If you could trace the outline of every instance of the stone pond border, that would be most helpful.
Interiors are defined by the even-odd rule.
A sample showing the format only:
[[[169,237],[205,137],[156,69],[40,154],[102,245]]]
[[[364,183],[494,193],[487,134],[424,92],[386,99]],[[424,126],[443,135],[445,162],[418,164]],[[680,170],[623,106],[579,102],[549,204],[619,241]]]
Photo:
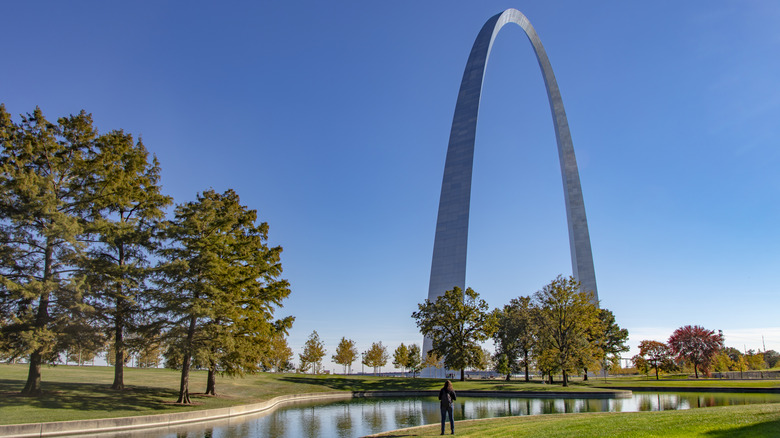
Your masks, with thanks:
[[[272,411],[281,405],[307,401],[348,400],[353,398],[382,397],[437,396],[438,390],[424,391],[368,391],[309,393],[278,396],[266,401],[247,405],[242,405],[224,408],[175,413],[112,418],[6,425],[0,425],[0,438],[17,438],[50,437],[130,431],[153,428],[168,428],[186,424],[220,420]],[[538,392],[462,390],[457,393],[463,397],[488,397],[505,396],[551,398],[573,398],[585,396],[592,398],[631,398],[631,391],[622,390],[565,392],[553,391]]]

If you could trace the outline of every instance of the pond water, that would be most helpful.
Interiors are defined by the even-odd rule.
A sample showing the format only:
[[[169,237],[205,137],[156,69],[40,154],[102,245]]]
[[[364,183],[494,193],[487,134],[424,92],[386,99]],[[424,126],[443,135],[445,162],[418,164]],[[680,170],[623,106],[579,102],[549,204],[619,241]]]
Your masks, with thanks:
[[[126,438],[151,437],[178,438],[233,438],[256,437],[283,438],[317,438],[321,437],[342,438],[359,437],[390,430],[429,424],[440,424],[439,401],[434,397],[408,397],[404,398],[360,398],[347,401],[327,402],[304,402],[288,404],[270,413],[188,425],[166,429],[149,429],[140,431],[115,434],[101,434],[100,437]],[[633,397],[620,399],[492,397],[460,397],[455,404],[455,420],[541,414],[589,412],[621,412],[675,410],[704,407],[761,403],[780,403],[780,394],[685,393],[664,393],[634,392]]]

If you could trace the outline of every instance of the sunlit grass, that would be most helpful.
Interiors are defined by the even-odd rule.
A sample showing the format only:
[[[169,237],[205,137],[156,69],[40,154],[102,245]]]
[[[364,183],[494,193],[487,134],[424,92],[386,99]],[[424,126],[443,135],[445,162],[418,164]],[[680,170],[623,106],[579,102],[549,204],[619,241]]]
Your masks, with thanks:
[[[27,365],[0,365],[0,424],[11,424],[156,414],[215,408],[254,403],[289,394],[340,391],[368,391],[439,390],[442,380],[434,379],[362,376],[282,374],[263,373],[239,378],[222,377],[217,380],[217,397],[205,396],[206,371],[192,371],[190,379],[190,392],[195,406],[181,406],[173,403],[177,398],[180,374],[175,370],[125,368],[126,391],[114,391],[109,388],[113,378],[113,367],[56,366],[43,368],[42,396],[24,397],[18,394],[26,381]],[[469,380],[465,382],[453,381],[456,390],[511,391],[605,391],[597,387],[633,386],[638,387],[668,386],[673,387],[780,387],[780,381],[676,380],[662,380],[658,382],[642,378],[609,378],[605,385],[604,380],[592,377],[588,382],[574,381],[569,388],[537,382],[528,383],[518,380]]]
[[[629,437],[706,437],[715,438],[738,437],[780,437],[780,404],[763,404],[758,405],[732,406],[673,411],[617,413],[561,414],[499,418],[456,422],[455,429],[457,437],[580,437],[584,438],[610,436]],[[419,437],[438,436],[440,432],[439,425],[430,425],[423,427],[375,435],[385,437]]]

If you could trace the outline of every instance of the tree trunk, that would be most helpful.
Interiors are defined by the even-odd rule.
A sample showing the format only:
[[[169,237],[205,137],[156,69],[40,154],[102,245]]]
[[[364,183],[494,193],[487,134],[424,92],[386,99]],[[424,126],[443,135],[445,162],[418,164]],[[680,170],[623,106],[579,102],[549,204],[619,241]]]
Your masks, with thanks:
[[[563,387],[567,387],[568,385],[568,377],[566,372],[565,369],[562,373]]]
[[[208,371],[207,383],[206,394],[209,395],[216,396],[215,388],[216,382],[216,364],[211,363]]]
[[[30,363],[27,381],[22,391],[22,394],[29,395],[38,395],[41,391],[41,370],[43,347],[39,346],[30,354]],[[46,327],[49,319],[48,309],[49,299],[49,291],[44,291],[39,299],[39,303],[33,327],[34,332],[38,332]],[[44,258],[44,270],[43,283],[46,284],[51,278],[51,272],[53,261],[53,249],[50,239],[47,239]]]
[[[553,374],[551,371],[549,374],[549,384],[554,384]]]
[[[528,382],[530,381],[529,372],[529,367],[528,362],[529,364],[528,357],[528,351],[525,351],[524,354],[525,359],[524,360],[525,377],[525,381]]]
[[[509,372],[506,376],[506,380],[505,378],[506,381],[510,381],[511,374]]]
[[[693,363],[694,367],[695,375],[696,379],[698,379],[698,364],[695,362]]]
[[[659,372],[658,367],[655,368],[656,374],[656,380],[659,380]]]
[[[31,353],[27,381],[24,388],[21,393],[25,395],[39,395],[41,392],[41,365],[42,361],[40,352],[37,350]]]
[[[121,316],[120,303],[121,299],[117,297],[115,319],[115,340],[114,344],[115,350],[114,380],[110,389],[119,390],[123,390],[124,388],[123,376],[124,354],[125,352],[123,334],[123,317]]]
[[[460,373],[460,381],[465,381],[465,369],[463,368],[461,368]]]
[[[193,315],[191,318],[184,350],[180,387],[179,397],[176,403],[187,404],[191,404],[188,389],[189,371],[191,363],[192,347],[196,324],[196,319]]]
[[[588,368],[584,368],[584,372],[583,381],[588,381]]]
[[[116,297],[114,318],[115,328],[115,351],[114,380],[110,389],[119,390],[124,390],[123,372],[125,347],[123,335],[124,329],[124,317],[125,301],[122,294],[122,284],[116,284]],[[119,244],[118,251],[118,262],[120,269],[120,273],[124,262],[124,248],[122,244]]]

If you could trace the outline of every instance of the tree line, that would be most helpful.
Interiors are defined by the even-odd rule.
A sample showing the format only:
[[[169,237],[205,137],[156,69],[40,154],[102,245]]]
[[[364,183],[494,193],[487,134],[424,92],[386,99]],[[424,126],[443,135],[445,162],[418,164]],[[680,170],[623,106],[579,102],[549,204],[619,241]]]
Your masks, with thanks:
[[[530,369],[536,369],[552,382],[553,375],[562,374],[564,386],[568,385],[569,374],[581,370],[586,380],[589,370],[618,366],[620,353],[628,351],[627,345],[628,331],[619,327],[612,312],[598,307],[592,293],[581,291],[579,282],[572,278],[559,277],[531,296],[520,296],[501,308],[493,310],[471,287],[465,290],[455,287],[434,300],[425,300],[412,315],[423,335],[432,339],[432,350],[424,353],[418,344],[406,345],[402,343],[392,353],[392,363],[395,367],[412,373],[414,377],[424,368],[430,367],[460,370],[460,379],[465,381],[465,369],[494,370],[510,379],[512,374],[524,372],[526,381],[530,380]],[[360,354],[353,340],[342,337],[332,358],[333,362],[342,366],[345,373],[351,372],[351,365],[360,358],[363,365],[373,368],[375,373],[391,359],[386,348],[381,342],[373,343],[369,349]],[[319,373],[327,350],[315,330],[307,340],[299,357],[298,371]],[[489,339],[493,340],[496,350],[494,354],[480,345]]]
[[[552,383],[554,374],[562,374],[562,385],[567,387],[570,374],[581,369],[586,380],[589,370],[603,368],[619,360],[619,354],[628,350],[627,344],[628,331],[619,327],[612,312],[598,307],[592,292],[580,290],[580,283],[572,277],[558,277],[531,296],[520,296],[501,308],[491,310],[486,302],[470,287],[464,291],[456,287],[433,300],[426,299],[412,315],[423,335],[433,340],[431,353],[441,358],[448,369],[460,370],[460,379],[465,380],[465,369],[480,366],[488,359],[481,343],[492,338],[497,349],[493,358],[494,369],[509,380],[512,374],[524,372],[526,381],[530,380],[529,370],[534,367]]]
[[[25,357],[30,365],[23,394],[41,393],[41,366],[77,352],[96,352],[110,345],[115,372],[112,389],[124,389],[123,368],[130,353],[151,356],[163,352],[167,365],[182,369],[178,403],[189,403],[189,370],[193,365],[208,369],[207,393],[214,393],[215,374],[237,375],[275,366],[271,361],[273,345],[292,327],[293,317],[274,319],[274,313],[290,293],[289,283],[281,277],[281,246],[268,246],[268,223],[259,221],[257,211],[241,204],[238,194],[231,189],[219,194],[211,189],[198,193],[195,200],[176,204],[162,192],[159,161],[150,155],[142,141],[119,129],[100,134],[85,111],[49,122],[38,107],[16,123],[0,103],[0,315],[0,356],[8,360]]]
[[[734,347],[725,347],[723,335],[721,331],[716,332],[697,325],[686,325],[675,330],[669,338],[666,343],[653,340],[644,340],[639,343],[639,353],[631,359],[638,371],[647,374],[652,371],[658,381],[660,372],[669,373],[691,369],[697,379],[700,372],[709,377],[713,371],[721,372],[734,371],[760,370],[775,367],[780,361],[780,353],[773,350],[769,350],[762,353],[751,350],[747,350],[744,354]]]

